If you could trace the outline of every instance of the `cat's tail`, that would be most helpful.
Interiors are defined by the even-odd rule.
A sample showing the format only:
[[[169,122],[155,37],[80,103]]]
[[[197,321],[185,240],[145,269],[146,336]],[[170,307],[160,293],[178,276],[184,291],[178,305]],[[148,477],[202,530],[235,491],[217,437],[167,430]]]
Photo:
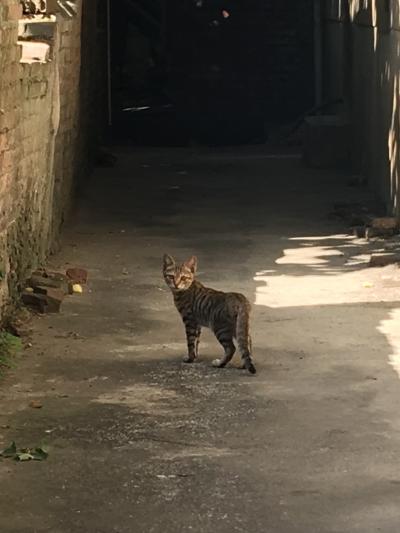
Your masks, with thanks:
[[[252,361],[251,354],[251,348],[252,350],[249,324],[250,312],[250,304],[246,301],[241,303],[238,312],[236,326],[236,337],[241,355],[242,359],[243,367],[253,374],[256,374],[256,369]]]

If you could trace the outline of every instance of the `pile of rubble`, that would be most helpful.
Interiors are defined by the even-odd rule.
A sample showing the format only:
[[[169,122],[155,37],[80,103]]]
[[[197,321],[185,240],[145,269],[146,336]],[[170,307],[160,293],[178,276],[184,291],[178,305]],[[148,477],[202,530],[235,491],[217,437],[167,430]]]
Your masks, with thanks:
[[[367,215],[362,225],[353,226],[353,232],[355,236],[368,239],[369,240],[373,238],[391,238],[399,234],[400,230],[400,221],[395,217],[371,217]]]
[[[22,301],[28,307],[40,313],[58,313],[65,296],[83,292],[82,285],[87,283],[88,274],[86,270],[79,268],[69,268],[65,274],[60,272],[54,272],[43,269],[36,270],[27,281],[26,287],[22,295]]]
[[[334,210],[332,214],[334,217],[343,219],[350,228],[355,237],[362,238],[375,243],[382,243],[378,250],[371,254],[369,265],[373,267],[384,266],[391,264],[400,264],[400,219],[397,217],[378,217],[371,213],[368,208],[361,204],[342,202],[334,205]]]

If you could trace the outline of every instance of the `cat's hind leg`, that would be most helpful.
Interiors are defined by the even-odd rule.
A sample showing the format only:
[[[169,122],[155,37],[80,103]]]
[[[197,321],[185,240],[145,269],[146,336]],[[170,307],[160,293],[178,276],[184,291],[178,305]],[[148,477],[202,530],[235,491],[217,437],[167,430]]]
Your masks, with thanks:
[[[234,355],[236,350],[236,348],[233,342],[233,336],[231,328],[222,327],[215,330],[214,332],[218,340],[223,347],[225,352],[224,357],[220,359],[216,359],[211,363],[215,367],[222,368],[226,366],[226,364],[230,362]]]
[[[248,370],[251,374],[256,374],[256,369],[253,363],[251,355],[252,349],[252,345],[251,338],[249,335],[247,343],[241,344],[243,343],[239,343],[239,347],[241,354],[241,368],[244,369]]]

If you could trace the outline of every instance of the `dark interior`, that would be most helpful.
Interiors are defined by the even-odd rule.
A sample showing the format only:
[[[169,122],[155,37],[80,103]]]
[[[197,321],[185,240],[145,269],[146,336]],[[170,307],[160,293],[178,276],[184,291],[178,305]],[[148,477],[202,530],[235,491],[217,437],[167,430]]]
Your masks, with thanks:
[[[120,0],[111,4],[111,76],[112,120],[115,134],[139,144],[156,145],[186,145],[193,142],[208,145],[226,145],[264,142],[272,125],[291,122],[314,104],[313,0],[197,0]]]

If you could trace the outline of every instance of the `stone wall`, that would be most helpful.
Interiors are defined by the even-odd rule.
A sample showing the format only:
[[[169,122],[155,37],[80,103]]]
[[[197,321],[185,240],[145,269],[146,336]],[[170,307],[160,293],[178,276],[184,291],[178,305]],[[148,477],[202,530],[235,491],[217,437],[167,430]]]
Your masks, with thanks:
[[[327,99],[341,96],[345,97],[346,109],[352,123],[353,131],[353,161],[355,170],[364,174],[387,208],[388,212],[400,216],[400,162],[399,157],[400,121],[400,0],[370,0],[366,2],[359,0],[325,0],[325,95]]]
[[[86,100],[90,85],[86,81],[82,93],[81,78],[81,33],[82,21],[80,4],[78,15],[70,20],[58,16],[54,26],[54,36],[51,48],[51,61],[45,63],[35,62],[20,63],[21,48],[18,44],[18,21],[22,15],[19,0],[2,0],[0,8],[0,248],[0,318],[16,296],[28,272],[44,261],[59,232],[60,227],[69,210],[76,177],[79,169],[84,168],[88,150],[86,145],[88,137],[81,134],[82,101]],[[85,79],[91,79],[86,71]]]

